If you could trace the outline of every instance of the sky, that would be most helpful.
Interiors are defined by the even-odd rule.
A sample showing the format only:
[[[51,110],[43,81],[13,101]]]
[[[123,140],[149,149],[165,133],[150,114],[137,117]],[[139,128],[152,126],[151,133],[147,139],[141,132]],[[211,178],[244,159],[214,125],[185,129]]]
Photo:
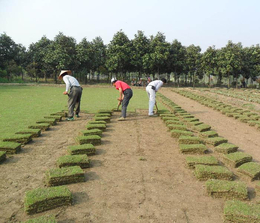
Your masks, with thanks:
[[[15,43],[20,44],[28,48],[30,44],[37,42],[44,36],[53,41],[60,31],[65,35],[74,38],[78,44],[84,38],[90,41],[97,37],[101,37],[105,44],[109,44],[117,32],[121,30],[125,33],[130,40],[134,39],[138,31],[143,31],[146,37],[155,36],[159,32],[164,34],[167,42],[172,42],[176,39],[184,46],[194,45],[200,46],[203,52],[210,46],[219,49],[226,46],[229,40],[235,43],[241,42],[243,47],[249,47],[260,43],[260,0],[0,0],[0,35],[6,33]]]

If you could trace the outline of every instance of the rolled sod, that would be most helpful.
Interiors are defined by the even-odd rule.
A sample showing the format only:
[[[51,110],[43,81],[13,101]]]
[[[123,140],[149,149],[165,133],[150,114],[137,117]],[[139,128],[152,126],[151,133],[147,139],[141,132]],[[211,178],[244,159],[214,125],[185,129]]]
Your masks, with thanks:
[[[112,112],[114,111],[105,109],[101,109],[96,112],[98,113],[110,113],[108,114],[112,115]]]
[[[248,123],[247,122],[252,120],[253,119],[247,116],[243,115],[244,116],[241,116],[237,119],[244,123]]]
[[[0,151],[0,163],[4,162],[6,159],[6,151]]]
[[[40,129],[46,131],[44,130],[48,130],[51,125],[47,123],[43,123],[39,124],[36,124],[28,126],[29,129]]]
[[[33,138],[35,137],[39,137],[41,134],[41,129],[23,129],[25,130],[20,130],[14,134],[31,134]]]
[[[81,145],[84,144],[100,145],[101,143],[101,137],[98,135],[90,135],[86,136],[79,136],[76,138],[76,142]]]
[[[235,222],[240,223],[255,223],[260,222],[260,205],[258,204],[250,204],[237,200],[228,200],[230,201],[226,201],[224,207],[224,217],[225,221]]]
[[[205,132],[210,130],[211,128],[211,126],[210,125],[202,124],[201,125],[197,125],[192,127],[192,131],[193,130],[197,132]]]
[[[22,222],[23,223],[57,223],[57,222],[54,215],[50,215],[46,216],[41,216],[36,218],[30,219],[26,221]]]
[[[178,117],[174,117],[166,116],[167,117],[162,117],[162,119],[165,123],[167,120],[172,120],[179,121],[179,118]]]
[[[61,111],[63,112],[59,112],[50,114],[50,116],[56,116],[59,115],[57,116],[67,117],[68,116],[68,112],[66,111]]]
[[[33,214],[42,212],[53,209],[57,207],[68,205],[72,205],[72,194],[69,189],[65,186],[56,186],[58,187],[43,188],[39,188],[26,192],[25,196],[24,207],[26,213],[29,214]]]
[[[177,130],[171,130],[170,133],[171,131],[171,136],[175,138],[179,138],[181,136],[193,136],[193,133],[189,131]]]
[[[260,125],[260,121],[256,121],[254,120],[252,121],[248,121],[249,126],[253,126]]]
[[[184,123],[178,120],[168,120],[166,121],[165,122],[166,126],[171,125],[169,124],[183,125],[184,125]]]
[[[82,130],[81,133],[83,136],[94,135],[102,136],[102,130],[98,129],[92,129],[88,130]]]
[[[183,131],[187,130],[187,127],[184,125],[169,124],[168,124],[167,126],[169,130],[185,130]]]
[[[62,116],[55,115],[57,116],[53,115],[49,115],[51,116],[44,116],[45,119],[54,119],[57,121],[55,122],[60,122],[62,120]]]
[[[215,146],[217,146],[223,143],[227,143],[228,141],[227,139],[220,137],[213,137],[205,139],[205,142],[208,144]]]
[[[21,152],[21,143],[11,142],[0,142],[0,151],[4,151],[8,154],[14,154],[19,152],[20,150]]]
[[[203,124],[203,122],[199,121],[196,121],[192,122],[188,122],[185,124],[189,127],[191,127]]]
[[[235,168],[245,163],[253,161],[252,160],[252,156],[248,154],[241,152],[236,152],[232,153],[223,155],[224,163],[230,166]]]
[[[90,166],[90,162],[87,155],[85,154],[81,155],[67,155],[59,157],[57,161],[57,166],[61,168],[62,167],[75,166],[79,166],[84,169],[85,168],[89,168]]]
[[[199,135],[200,136],[204,138],[218,137],[218,133],[214,131],[207,131],[203,132],[200,132]]]
[[[56,119],[44,119],[36,121],[37,124],[46,123],[47,123],[51,125],[56,125],[57,123]]]
[[[68,149],[68,153],[71,155],[76,155],[83,154],[90,155],[94,155],[96,154],[96,150],[94,146],[95,145],[89,144],[81,144],[83,145],[79,145],[69,146]]]
[[[197,118],[186,118],[186,117],[182,119],[184,122],[199,122],[199,119]]]
[[[79,166],[70,166],[72,167],[67,167],[52,169],[45,172],[47,186],[55,186],[74,183],[80,182],[84,182],[85,181],[85,177],[84,172]]]
[[[240,200],[247,200],[248,198],[248,192],[247,187],[245,182],[237,181],[233,181],[221,180],[211,179],[206,182],[206,185],[207,193],[211,196],[215,198],[237,199]]]
[[[88,124],[102,124],[106,125],[107,124],[106,121],[89,121]]]
[[[195,165],[200,165],[198,164],[204,165],[208,165],[212,166],[219,165],[219,161],[213,156],[190,156],[186,157],[186,162],[189,168],[195,168]]]
[[[203,154],[207,152],[208,151],[207,147],[203,144],[179,144],[180,152],[186,154]]]
[[[96,116],[94,117],[105,117],[103,116],[108,117],[112,116],[111,115],[110,113],[98,113],[94,115]]]
[[[169,113],[164,114],[166,113],[162,114],[160,114],[161,119],[163,117],[175,117],[175,114]]]
[[[225,167],[221,166],[215,166],[199,165],[195,165],[195,169],[194,173],[197,178],[197,179],[201,180],[216,179],[228,180],[232,180],[233,176],[233,173]]]
[[[223,143],[219,145],[214,148],[215,151],[219,153],[227,154],[236,152],[238,150],[238,146],[235,145],[230,143]]]
[[[111,118],[110,116],[99,116],[101,117],[96,117],[94,118],[96,122],[97,121],[106,121],[104,122],[109,123]]]
[[[29,143],[31,140],[32,142],[32,134],[16,134],[14,135],[3,139],[4,142],[15,142],[23,144],[23,145]]]
[[[106,129],[106,125],[104,124],[89,124],[89,122],[86,126],[86,127],[88,130],[93,129],[99,129],[103,131]]]
[[[258,163],[252,162],[248,162],[243,164],[237,168],[239,173],[241,173],[246,176],[249,177],[249,178],[251,181],[260,179],[260,164]]]
[[[204,142],[198,137],[188,136],[182,136],[180,137],[179,138],[178,143],[181,144],[200,144]]]

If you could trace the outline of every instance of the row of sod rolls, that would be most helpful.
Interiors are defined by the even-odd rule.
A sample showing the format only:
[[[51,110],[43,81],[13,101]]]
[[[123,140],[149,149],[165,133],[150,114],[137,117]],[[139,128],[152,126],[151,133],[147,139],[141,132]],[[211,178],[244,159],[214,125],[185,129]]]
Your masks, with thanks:
[[[181,94],[183,96],[187,97],[196,101],[203,105],[204,105],[213,109],[219,111],[229,117],[232,117],[244,123],[246,123],[250,126],[253,126],[260,130],[260,114],[255,112],[249,111],[251,110],[235,107],[224,103],[211,98],[199,95],[197,95],[194,93],[183,90],[175,90],[174,92]]]
[[[7,156],[5,155],[15,154],[21,151],[23,145],[24,145],[32,141],[33,138],[41,136],[42,131],[48,130],[50,126],[56,124],[57,122],[62,120],[62,117],[65,117],[67,113],[65,112],[59,112],[52,114],[49,116],[44,117],[44,119],[36,122],[36,124],[30,125],[27,129],[23,129],[19,130],[12,135],[12,136],[4,138],[3,139],[0,143],[0,148],[1,154],[0,163],[4,162],[5,161]]]
[[[159,94],[159,100],[167,106],[170,110],[172,114],[161,114],[160,116],[168,128],[171,134],[171,136],[178,139],[179,146],[181,154],[193,154],[186,157],[186,161],[187,167],[193,169],[195,177],[199,180],[206,181],[206,189],[208,194],[214,198],[224,198],[226,201],[224,209],[224,217],[226,221],[237,222],[260,222],[260,204],[256,203],[256,204],[247,203],[249,199],[249,191],[245,180],[253,181],[260,178],[260,166],[257,162],[252,162],[252,156],[238,150],[238,146],[228,143],[228,140],[220,137],[216,131],[212,130],[210,126],[201,122],[195,117],[187,112],[163,95]],[[255,187],[256,191],[260,188],[260,184],[256,183]],[[237,221],[237,219],[242,219],[241,221]]]
[[[64,185],[74,183],[85,182],[85,172],[83,169],[91,167],[89,158],[88,157],[96,154],[96,146],[101,144],[102,133],[106,130],[107,124],[110,120],[112,112],[108,110],[101,110],[94,116],[93,120],[87,122],[86,129],[81,131],[75,140],[75,145],[68,146],[67,151],[68,155],[59,157],[56,163],[57,168],[47,170],[45,174],[46,184],[47,187],[33,190],[26,193],[25,202],[25,210],[27,214],[32,214],[42,212],[62,206],[71,205],[73,196],[69,189]],[[47,218],[46,222],[56,222],[55,217],[51,215],[52,216],[42,216],[39,218],[31,219],[37,222]]]

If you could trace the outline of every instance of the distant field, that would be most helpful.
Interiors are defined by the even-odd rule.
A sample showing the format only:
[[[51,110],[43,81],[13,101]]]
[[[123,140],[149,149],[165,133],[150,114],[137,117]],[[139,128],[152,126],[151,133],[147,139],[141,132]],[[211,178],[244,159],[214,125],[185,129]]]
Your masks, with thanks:
[[[0,99],[1,103],[0,110],[0,139],[13,134],[19,130],[26,128],[28,125],[35,124],[36,121],[44,117],[67,108],[67,97],[61,93],[65,90],[65,85],[49,86],[35,86],[0,86]],[[111,86],[105,87],[103,86],[99,87],[84,87],[81,105],[81,109],[89,113],[94,113],[101,109],[112,109],[117,107],[117,99],[119,94],[117,90]],[[144,88],[142,89],[133,89],[134,95],[129,104],[128,111],[135,111],[136,108],[144,109],[148,109],[148,98]]]

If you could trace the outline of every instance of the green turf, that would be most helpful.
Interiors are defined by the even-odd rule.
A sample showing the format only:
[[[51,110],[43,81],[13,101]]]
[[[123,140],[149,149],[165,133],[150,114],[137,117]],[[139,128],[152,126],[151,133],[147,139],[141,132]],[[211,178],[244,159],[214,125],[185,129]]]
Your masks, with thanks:
[[[49,116],[58,112],[61,112],[67,104],[68,97],[62,94],[65,89],[65,84],[60,85],[46,86],[37,85],[33,86],[20,85],[6,86],[0,86],[0,101],[2,102],[2,106],[0,106],[0,139],[7,137],[22,129],[28,128],[28,126],[35,125],[36,121],[40,120],[45,116]],[[84,87],[81,103],[81,110],[90,113],[96,113],[101,109],[111,110],[116,107],[118,102],[117,99],[120,92],[110,85],[101,87],[99,86]],[[145,89],[137,89],[133,88],[133,96],[130,102],[127,111],[133,112],[137,109],[148,109],[148,98]],[[157,103],[160,110],[166,108],[158,101]]]

